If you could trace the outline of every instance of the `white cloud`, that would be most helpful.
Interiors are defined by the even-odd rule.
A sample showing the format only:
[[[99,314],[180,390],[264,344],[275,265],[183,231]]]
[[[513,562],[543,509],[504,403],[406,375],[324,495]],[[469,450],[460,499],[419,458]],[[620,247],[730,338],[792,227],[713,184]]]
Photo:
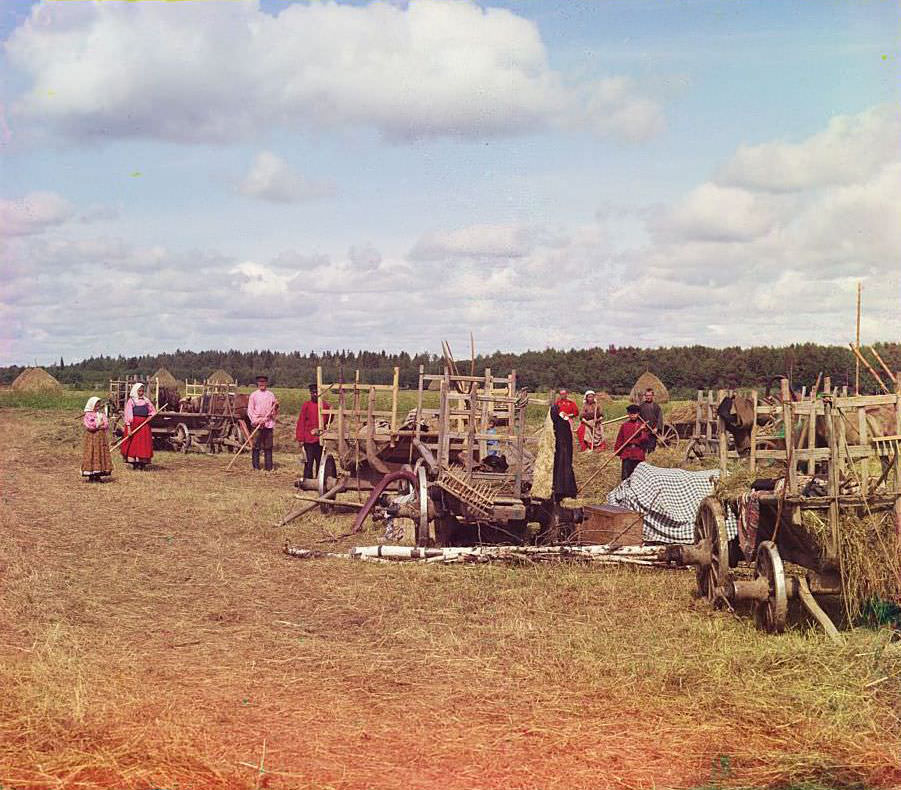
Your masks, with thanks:
[[[18,236],[38,234],[51,227],[63,224],[73,216],[74,210],[68,201],[54,192],[32,192],[19,199],[0,199],[0,235],[9,236]]]
[[[895,105],[879,105],[856,115],[840,115],[831,119],[826,129],[797,144],[775,141],[752,146],[742,145],[731,160],[723,167],[717,178],[720,183],[753,189],[777,192],[803,190],[821,186],[854,184],[873,175],[886,164],[897,160],[901,131],[901,115]]]
[[[268,151],[261,151],[254,159],[250,169],[239,186],[239,191],[247,196],[278,203],[291,203],[318,198],[333,194],[333,188],[328,184],[310,182],[291,168],[285,160]]]
[[[551,68],[537,25],[505,9],[479,7],[475,2],[423,0],[404,7],[377,1],[362,7],[332,3],[290,4],[273,17],[261,11],[256,0],[226,3],[41,3],[5,43],[8,61],[27,76],[31,87],[16,104],[16,113],[77,137],[144,136],[181,141],[232,141],[279,126],[292,128],[373,127],[392,140],[438,136],[477,137],[530,133],[549,127],[580,128],[629,140],[643,139],[662,128],[662,109],[625,77],[572,80]]]
[[[460,258],[491,259],[521,258],[528,254],[535,246],[534,231],[519,225],[475,225],[447,231],[434,231],[424,234],[416,243],[408,255],[412,260],[435,261]]]

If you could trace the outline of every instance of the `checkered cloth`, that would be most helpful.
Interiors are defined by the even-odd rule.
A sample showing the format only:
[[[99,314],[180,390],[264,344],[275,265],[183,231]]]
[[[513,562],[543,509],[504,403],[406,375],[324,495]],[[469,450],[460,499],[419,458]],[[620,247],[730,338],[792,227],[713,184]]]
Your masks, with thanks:
[[[667,543],[693,543],[695,521],[701,501],[712,494],[714,482],[719,475],[719,469],[691,471],[674,468],[661,468],[642,461],[630,476],[607,495],[607,504],[621,506],[644,514],[643,537],[645,541]],[[737,535],[737,520],[731,509],[727,509],[726,516],[727,535],[731,539]]]

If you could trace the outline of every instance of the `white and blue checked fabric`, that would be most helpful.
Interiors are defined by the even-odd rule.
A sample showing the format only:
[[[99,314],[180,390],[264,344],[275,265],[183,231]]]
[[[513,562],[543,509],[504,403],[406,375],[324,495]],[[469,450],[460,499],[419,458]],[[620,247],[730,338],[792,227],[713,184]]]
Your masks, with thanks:
[[[719,476],[719,469],[691,471],[674,468],[659,468],[643,461],[636,467],[631,476],[608,494],[607,504],[621,506],[644,514],[643,527],[643,537],[645,541],[668,543],[693,543],[694,525],[701,501],[712,494],[714,482]],[[730,509],[726,509],[726,528],[729,539],[737,536],[737,519]]]

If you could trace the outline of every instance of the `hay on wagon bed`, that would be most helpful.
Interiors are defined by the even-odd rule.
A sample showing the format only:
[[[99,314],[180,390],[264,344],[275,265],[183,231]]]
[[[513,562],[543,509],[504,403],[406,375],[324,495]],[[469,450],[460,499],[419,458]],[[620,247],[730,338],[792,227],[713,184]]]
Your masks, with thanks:
[[[673,405],[667,416],[666,421],[671,424],[682,423],[694,423],[696,419],[696,402],[678,402]]]
[[[859,617],[868,602],[880,601],[901,603],[901,546],[891,510],[864,515],[844,512],[840,516],[838,558],[841,577],[843,603],[849,619],[853,620]],[[815,510],[801,510],[802,525],[824,551],[830,545],[831,537],[829,523]]]
[[[645,391],[649,388],[654,390],[656,403],[664,403],[669,401],[669,394],[667,389],[661,380],[656,376],[647,370],[638,379],[630,392],[630,400],[634,403],[639,403],[642,399]]]
[[[227,372],[223,369],[218,369],[207,378],[207,383],[214,384],[234,384],[235,382],[234,378]]]
[[[62,386],[58,380],[41,368],[29,368],[20,373],[12,383],[11,388],[18,391],[27,392],[56,391],[62,391]]]

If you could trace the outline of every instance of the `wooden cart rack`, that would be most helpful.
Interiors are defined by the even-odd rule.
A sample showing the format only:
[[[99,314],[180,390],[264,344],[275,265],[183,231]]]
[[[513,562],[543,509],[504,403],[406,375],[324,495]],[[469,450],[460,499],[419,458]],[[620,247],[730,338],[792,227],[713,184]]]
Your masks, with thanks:
[[[697,519],[693,545],[673,547],[672,558],[696,566],[699,593],[715,604],[751,600],[759,628],[778,633],[785,628],[788,599],[796,596],[833,637],[838,636],[834,625],[816,601],[816,595],[839,595],[843,589],[839,556],[843,516],[893,513],[896,527],[901,530],[901,376],[897,378],[896,393],[850,397],[832,390],[827,379],[823,396],[792,401],[787,381],[783,379],[779,406],[754,402],[757,415],[779,416],[786,427],[783,448],[760,449],[756,424],[752,429],[751,454],[742,460],[754,473],[762,461],[782,463],[781,490],[756,494],[760,509],[756,548],[752,558],[754,580],[741,580],[733,573],[738,552],[733,545],[731,562],[723,509],[740,505],[737,499],[722,501],[710,496],[702,502]],[[829,526],[825,545],[811,545],[809,535],[802,530],[803,511],[816,511]],[[894,431],[873,437],[866,410],[886,406],[894,412]],[[724,473],[729,461],[739,461],[739,455],[728,447],[723,421],[719,420],[717,439],[720,467]],[[794,563],[807,571],[806,575],[785,573],[784,562]],[[811,494],[810,481],[817,477],[821,490]],[[848,442],[849,426],[853,426],[854,442]],[[879,474],[873,467],[878,460]]]
[[[319,393],[318,416],[323,452],[316,481],[303,481],[301,487],[318,491],[321,510],[327,512],[333,507],[329,501],[342,491],[371,492],[357,518],[359,524],[371,512],[376,519],[410,518],[415,522],[417,545],[459,545],[463,543],[525,542],[529,539],[528,522],[537,522],[545,533],[558,530],[581,516],[552,502],[531,498],[533,454],[538,438],[526,436],[526,409],[529,403],[548,404],[517,388],[516,371],[499,378],[488,368],[482,376],[460,375],[447,366],[442,374],[429,374],[420,366],[416,407],[403,416],[398,413],[398,371],[395,367],[392,385],[361,383],[358,372],[350,382],[323,382],[321,368],[316,370]],[[437,385],[437,405],[431,388]],[[490,457],[502,454],[502,462]],[[488,428],[492,417],[495,429]]]

